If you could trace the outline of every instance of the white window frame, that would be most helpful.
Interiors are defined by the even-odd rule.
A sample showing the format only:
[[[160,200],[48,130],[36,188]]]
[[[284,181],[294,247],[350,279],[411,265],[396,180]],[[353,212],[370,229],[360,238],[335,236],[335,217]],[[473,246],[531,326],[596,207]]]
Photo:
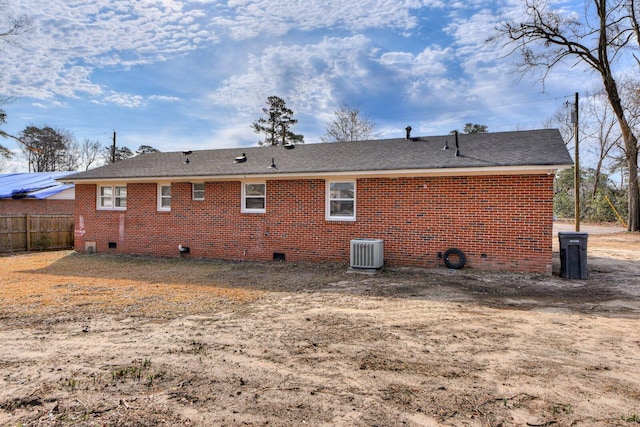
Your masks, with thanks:
[[[96,206],[97,210],[117,210],[122,211],[126,210],[127,198],[127,184],[117,184],[103,185],[97,184],[96,201]],[[103,204],[107,197],[103,196],[102,189],[104,188],[109,188],[111,192],[110,196],[107,198],[110,200],[110,204],[108,206]],[[117,189],[125,188],[125,196],[116,196]],[[119,199],[125,201],[124,206],[116,206],[116,201]]]
[[[196,182],[198,183],[192,183],[192,200],[196,200],[200,201],[205,200],[205,184],[200,182]],[[196,186],[202,186],[202,190],[196,190]],[[195,194],[198,193],[198,196]],[[200,195],[201,192],[201,197]]]
[[[357,197],[357,189],[356,180],[350,180],[346,179],[344,180],[334,180],[326,181],[326,220],[331,221],[356,221]],[[353,215],[350,216],[334,215],[331,214],[331,201],[351,201],[353,204]],[[340,184],[343,183],[348,183],[353,185],[353,198],[331,198],[331,188],[332,184]]]
[[[171,183],[164,182],[157,184],[157,210],[163,212],[171,212]],[[164,187],[170,187],[170,196],[163,196],[162,191]],[[163,199],[169,199],[169,206],[167,207],[162,204]]]
[[[242,182],[241,201],[241,213],[266,213],[266,201],[267,187],[265,181],[248,181],[246,182]],[[248,197],[259,198],[264,198],[264,207],[259,209],[253,208],[246,208],[246,202]],[[246,187],[249,185],[264,185],[264,194],[261,196],[257,196],[253,195],[249,196],[246,193]]]

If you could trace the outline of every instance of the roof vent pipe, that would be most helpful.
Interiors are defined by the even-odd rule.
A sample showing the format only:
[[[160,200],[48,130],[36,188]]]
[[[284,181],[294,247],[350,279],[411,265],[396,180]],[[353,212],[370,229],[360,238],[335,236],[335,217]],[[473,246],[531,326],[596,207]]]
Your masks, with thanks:
[[[406,132],[406,140],[410,140],[410,135],[412,128],[411,126],[408,126],[405,128]]]
[[[458,134],[458,130],[454,131],[455,139],[455,144],[456,148],[455,152],[455,156],[458,157],[460,156],[459,147]]]

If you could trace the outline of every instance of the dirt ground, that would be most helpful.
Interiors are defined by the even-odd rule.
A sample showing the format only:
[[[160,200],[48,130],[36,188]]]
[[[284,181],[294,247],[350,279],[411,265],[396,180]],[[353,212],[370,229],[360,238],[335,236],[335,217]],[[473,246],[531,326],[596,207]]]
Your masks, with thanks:
[[[588,280],[568,280],[557,277],[560,266],[556,252],[554,277],[438,268],[429,270],[390,268],[376,275],[346,273],[346,264],[240,263],[77,254],[69,251],[0,256],[0,426],[263,426],[640,426],[640,234],[605,228],[588,236]]]

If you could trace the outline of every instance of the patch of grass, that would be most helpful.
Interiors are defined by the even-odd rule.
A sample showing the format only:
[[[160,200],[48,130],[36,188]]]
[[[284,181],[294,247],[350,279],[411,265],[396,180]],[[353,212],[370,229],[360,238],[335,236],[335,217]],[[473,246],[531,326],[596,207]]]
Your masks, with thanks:
[[[124,314],[128,316],[173,317],[177,311],[183,315],[208,313],[219,305],[240,304],[252,301],[261,296],[261,292],[242,288],[229,288],[225,279],[219,277],[221,273],[231,268],[230,264],[218,264],[210,262],[186,262],[182,260],[137,258],[121,256],[92,256],[74,253],[70,251],[32,253],[9,257],[0,257],[0,311],[16,317],[42,315],[48,318],[57,314],[83,309],[88,303],[98,312]]]
[[[511,409],[515,409],[519,408],[523,405],[522,404],[521,400],[519,400],[512,398],[503,398],[503,405],[508,408]]]
[[[68,387],[70,391],[75,391],[78,386],[79,382],[75,379],[73,378],[69,378],[67,381],[67,387]]]
[[[557,403],[552,405],[551,412],[555,414],[569,414],[573,412],[573,409],[571,404],[570,404]]]
[[[111,372],[112,376],[112,380],[117,381],[123,381],[129,378],[139,381],[143,378],[143,373],[150,369],[151,365],[151,359],[145,359],[143,360],[134,360],[131,365],[122,367],[116,369]],[[147,373],[147,378],[149,375]]]
[[[190,343],[190,352],[193,354],[206,354],[206,344],[205,344],[201,342],[194,341]]]
[[[147,374],[146,379],[146,386],[150,388],[151,387],[153,386],[153,382],[155,378],[155,374]]]
[[[637,413],[632,413],[631,415],[625,416],[626,415],[621,416],[622,420],[626,422],[640,424],[640,415],[636,414]]]

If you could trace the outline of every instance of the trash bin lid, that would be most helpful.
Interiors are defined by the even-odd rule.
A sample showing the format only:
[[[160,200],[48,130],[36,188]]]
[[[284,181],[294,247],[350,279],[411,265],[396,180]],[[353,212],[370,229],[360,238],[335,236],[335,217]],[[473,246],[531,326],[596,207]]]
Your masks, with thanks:
[[[588,233],[584,232],[558,232],[558,237],[561,238],[572,238],[576,239],[577,238],[581,238],[588,239]]]

